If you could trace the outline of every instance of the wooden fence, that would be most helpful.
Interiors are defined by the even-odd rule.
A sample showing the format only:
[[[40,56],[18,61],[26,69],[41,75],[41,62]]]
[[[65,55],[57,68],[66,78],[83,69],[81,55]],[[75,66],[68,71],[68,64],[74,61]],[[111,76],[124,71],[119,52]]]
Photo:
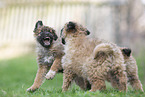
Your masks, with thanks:
[[[57,32],[58,36],[59,36],[60,31],[64,24],[69,21],[75,21],[80,23],[85,26],[90,30],[92,38],[93,37],[97,37],[102,38],[108,40],[114,41],[114,31],[113,27],[115,23],[114,22],[114,17],[115,15],[113,10],[116,5],[120,4],[122,3],[118,3],[117,4],[115,0],[101,0],[104,2],[96,2],[96,0],[44,0],[1,0],[0,3],[0,48],[3,47],[11,45],[12,48],[14,48],[13,44],[17,45],[18,43],[17,48],[21,49],[22,51],[23,47],[20,48],[19,47],[18,45],[23,46],[25,47],[24,48],[34,46],[30,44],[34,44],[33,31],[35,24],[38,20],[42,20],[44,24],[54,28]],[[107,1],[112,1],[110,2],[105,2]]]
[[[57,30],[58,36],[60,31],[60,30],[66,22],[71,21],[75,21],[80,23],[87,27],[91,32],[92,36],[99,36],[109,40],[112,39],[113,34],[112,27],[113,24],[112,19],[113,16],[111,12],[112,12],[112,8],[105,3],[84,2],[76,2],[78,1],[72,2],[53,2],[44,0],[40,0],[40,2],[38,2],[38,0],[29,3],[28,0],[24,0],[28,2],[25,2],[12,3],[2,6],[4,7],[0,7],[0,30],[1,28],[0,35],[1,43],[3,43],[13,41],[33,41],[33,32],[34,26],[37,20],[41,20],[45,23],[44,24],[52,27]],[[46,2],[41,2],[44,1]]]

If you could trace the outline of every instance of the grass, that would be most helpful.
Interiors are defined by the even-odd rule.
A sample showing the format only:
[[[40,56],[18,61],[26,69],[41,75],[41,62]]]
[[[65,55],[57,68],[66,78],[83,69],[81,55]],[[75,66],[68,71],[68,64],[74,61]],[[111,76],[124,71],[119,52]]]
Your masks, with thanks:
[[[61,86],[62,88],[62,74],[57,74],[57,76],[52,80],[47,81],[47,79],[45,82],[37,92],[31,93],[26,92],[26,89],[31,86],[35,77],[37,71],[37,67],[36,58],[35,54],[30,54],[22,56],[21,56],[17,58],[6,60],[1,60],[0,63],[0,97],[97,97],[95,96],[102,97],[111,97],[109,96],[116,97],[145,97],[145,93],[144,93],[133,91],[131,87],[130,86],[127,93],[123,93],[113,89],[110,85],[110,84],[107,83],[107,90],[103,91],[100,92],[100,91],[95,92],[83,91],[77,86],[73,84],[69,91],[65,92],[60,92],[62,91]],[[138,64],[139,70],[139,76],[143,84],[145,90],[145,74],[144,67],[145,61],[143,56],[140,56],[136,58],[139,65]]]

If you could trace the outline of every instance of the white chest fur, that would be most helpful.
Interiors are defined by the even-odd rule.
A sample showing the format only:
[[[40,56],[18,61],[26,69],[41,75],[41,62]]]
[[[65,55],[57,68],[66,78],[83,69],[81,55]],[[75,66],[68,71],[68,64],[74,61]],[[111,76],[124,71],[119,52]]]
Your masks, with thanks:
[[[48,62],[49,64],[53,63],[54,57],[52,56],[49,57],[47,56],[44,57],[44,62]]]

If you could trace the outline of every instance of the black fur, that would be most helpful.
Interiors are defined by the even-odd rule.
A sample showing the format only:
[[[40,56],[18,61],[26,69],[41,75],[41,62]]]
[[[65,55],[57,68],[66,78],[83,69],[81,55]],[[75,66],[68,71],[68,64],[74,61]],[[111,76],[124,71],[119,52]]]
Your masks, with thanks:
[[[87,30],[86,33],[88,35],[90,35],[90,31]]]
[[[38,21],[35,25],[34,32],[36,32],[36,31],[39,27],[43,26],[43,25],[42,21]]]
[[[53,40],[53,36],[52,33],[48,32],[40,32],[38,36],[37,35],[37,40],[43,47],[48,48],[51,46]],[[45,40],[49,41],[50,44],[48,45],[45,44],[44,41]]]
[[[46,26],[43,26],[43,25],[42,21],[37,21],[39,22],[36,22],[34,30],[34,32],[36,36],[37,41],[44,47],[46,48],[50,47],[53,41],[53,40],[57,40],[58,36],[55,34],[55,30]]]
[[[63,37],[61,42],[65,45],[65,43],[66,43],[64,38]]]
[[[63,73],[64,70],[63,69],[58,71],[59,73]]]
[[[60,38],[62,36],[63,30],[64,28],[61,29]]]
[[[55,30],[52,30],[53,34],[53,39],[56,40],[58,39],[58,37],[55,33]]]
[[[63,44],[65,44],[66,43],[64,38],[61,38],[62,45]],[[61,29],[60,37],[62,37],[63,30],[64,28]]]
[[[70,21],[67,25],[67,28],[70,30],[75,29],[75,23],[71,22]]]
[[[131,49],[127,48],[128,49],[124,49],[122,50],[124,54],[128,56],[129,57],[131,53]]]

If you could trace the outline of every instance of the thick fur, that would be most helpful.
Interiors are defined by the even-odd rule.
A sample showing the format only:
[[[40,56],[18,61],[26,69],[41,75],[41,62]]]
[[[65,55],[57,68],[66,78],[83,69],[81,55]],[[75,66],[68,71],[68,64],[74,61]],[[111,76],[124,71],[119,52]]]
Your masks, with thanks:
[[[64,48],[62,44],[60,42],[58,38],[57,40],[57,35],[55,34],[55,30],[53,28],[46,26],[43,25],[42,21],[38,21],[35,26],[34,32],[34,36],[36,40],[37,49],[36,47],[37,52],[37,56],[38,70],[33,84],[29,89],[28,87],[27,91],[32,92],[36,91],[42,84],[44,82],[45,76],[47,79],[51,79],[55,77],[53,76],[55,76],[57,72],[63,72],[62,66],[61,65],[61,61],[62,57],[64,54],[63,49],[64,51]],[[76,77],[75,80],[76,84],[81,88],[84,90],[90,87],[90,85],[87,81],[80,77]],[[52,33],[50,36],[48,35],[47,37],[52,37],[49,39],[53,39],[51,40],[50,41],[50,45],[46,46],[43,45],[45,44],[40,42],[43,42],[39,40],[42,40],[37,38],[44,36],[45,36],[44,32],[49,32]],[[47,34],[49,33],[45,33]],[[49,69],[49,73],[48,71]],[[82,84],[83,82],[83,86]]]
[[[131,85],[134,90],[139,90],[143,92],[144,92],[143,87],[142,89],[142,85],[139,79],[138,74],[138,70],[136,62],[131,53],[131,50],[129,48],[122,48],[124,47],[120,48],[124,57],[124,60],[126,61],[124,61],[126,65],[126,69],[128,81]],[[81,77],[77,77],[76,79],[75,77],[75,82],[81,89],[86,90],[91,89],[91,86],[89,82]],[[62,65],[53,64],[52,66],[53,68],[53,65],[56,65],[54,70],[55,70],[55,74],[56,74],[57,71],[62,70],[62,67],[59,67]],[[53,77],[51,76],[51,72],[49,75],[48,73],[48,79],[53,79],[53,78],[55,75]],[[108,76],[107,81],[109,81],[109,83],[111,79],[110,78],[112,77]],[[130,50],[130,53],[127,53],[123,51],[128,51]],[[113,87],[115,87],[115,83],[114,85],[112,84]]]
[[[34,36],[36,40],[37,49],[36,47],[37,53],[37,57],[38,69],[33,85],[29,88],[26,90],[29,91],[34,92],[36,90],[41,86],[45,78],[46,74],[50,68],[51,66],[51,70],[58,72],[57,71],[57,70],[61,70],[62,69],[61,66],[59,66],[61,62],[61,57],[64,55],[63,50],[64,48],[63,47],[57,38],[57,34],[56,36],[55,31],[53,28],[46,26],[43,25],[42,21],[38,21],[35,26],[34,32]],[[56,66],[57,68],[57,69],[55,68]],[[53,76],[55,74],[51,75]],[[52,72],[54,73],[56,72]]]
[[[131,50],[132,49],[126,48],[124,47],[123,49],[123,47],[119,49],[123,50],[122,51],[122,53],[124,57],[125,61],[124,61],[126,65],[126,69],[128,81],[131,85],[134,90],[139,90],[143,92],[144,92],[143,87],[142,89],[142,85],[139,79],[138,74],[138,68],[136,62],[136,61],[132,55]]]
[[[131,85],[133,88],[133,89],[142,91],[142,92],[144,91],[142,87],[142,85],[138,77],[138,70],[136,62],[131,53],[131,49],[127,48],[120,47],[120,49],[124,57],[124,64],[126,64],[126,69],[128,81]],[[112,53],[112,50],[109,49],[113,49],[109,47],[112,45],[108,44],[101,44],[97,46],[96,46],[94,50],[93,56],[95,57],[93,58],[97,58],[97,57],[101,52],[103,55],[104,51],[109,54],[110,53]],[[80,88],[84,90],[92,89],[91,88],[91,86],[89,82],[81,77],[77,77],[76,79],[75,77],[75,81],[77,85],[79,85]],[[81,25],[81,30],[84,31],[88,32],[87,33],[86,35],[88,35],[90,33],[85,27],[84,29]],[[112,80],[112,76],[111,78],[110,75],[107,77],[107,81],[111,82],[110,81]],[[113,88],[114,87],[117,87],[116,82],[112,83]],[[98,39],[99,43],[103,43],[106,41],[102,40],[99,39],[99,41]],[[48,75],[47,79],[52,79],[51,74],[50,72],[50,75]],[[61,65],[58,65],[54,67],[58,69],[55,69],[58,71],[60,67],[56,67],[58,66],[62,66]],[[62,38],[62,43],[65,44],[65,40],[63,39]],[[62,35],[62,32],[61,33]]]
[[[125,70],[126,70],[126,66],[124,64],[124,59],[120,49],[114,44],[106,42],[106,43],[111,45],[113,49],[111,49],[112,53],[100,53],[100,55],[96,58],[94,60],[94,56],[93,51],[95,52],[94,49],[96,46],[101,44],[103,42],[96,39],[91,39],[85,36],[87,35],[86,31],[83,31],[81,30],[82,26],[78,25],[79,24],[72,22],[66,23],[63,30],[62,36],[66,43],[64,49],[65,54],[62,58],[62,66],[64,70],[63,83],[63,91],[69,90],[68,89],[71,83],[76,77],[77,76],[82,77],[86,80],[88,80],[91,85],[91,90],[89,91],[93,91],[106,89],[105,80],[107,80],[107,76],[110,75],[111,75],[112,80],[110,80],[113,85],[114,81],[117,83],[115,87],[122,91],[126,91],[127,89],[127,78]]]

